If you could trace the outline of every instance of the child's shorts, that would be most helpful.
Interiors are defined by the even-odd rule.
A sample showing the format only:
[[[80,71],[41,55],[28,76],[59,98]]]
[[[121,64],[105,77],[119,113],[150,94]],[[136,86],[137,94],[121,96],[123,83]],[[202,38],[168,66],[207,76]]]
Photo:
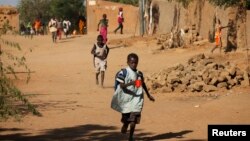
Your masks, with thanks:
[[[136,122],[134,123],[139,124],[141,119],[141,112],[133,112],[131,113],[123,113],[122,116],[121,122],[124,123],[130,124],[128,123],[132,122]]]
[[[94,61],[95,65],[95,69],[96,73],[99,73],[101,71],[105,71],[107,67],[107,61],[106,60],[102,60],[96,57],[95,58],[95,63]]]

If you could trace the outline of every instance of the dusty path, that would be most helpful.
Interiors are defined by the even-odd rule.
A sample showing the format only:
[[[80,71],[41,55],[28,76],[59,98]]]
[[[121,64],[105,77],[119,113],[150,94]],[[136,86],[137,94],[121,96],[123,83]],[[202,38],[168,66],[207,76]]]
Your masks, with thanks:
[[[135,52],[140,56],[139,69],[143,71],[145,75],[155,72],[178,63],[182,63],[195,54],[202,52],[209,53],[209,48],[180,49],[161,52],[156,54],[152,53],[156,46],[154,42],[137,42],[129,47],[121,47],[110,44],[110,55],[108,59],[108,68],[105,78],[104,90],[95,84],[94,73],[92,58],[90,51],[96,39],[96,34],[82,36],[75,36],[71,38],[62,40],[53,45],[50,36],[38,36],[31,40],[20,36],[5,36],[2,38],[14,39],[22,46],[27,53],[28,64],[33,72],[31,80],[29,84],[25,84],[23,79],[17,82],[18,86],[29,96],[30,101],[36,105],[43,115],[42,117],[38,117],[30,115],[25,116],[21,122],[15,122],[11,120],[0,123],[0,140],[42,140],[63,140],[67,141],[71,140],[75,141],[79,140],[86,141],[119,141],[126,140],[128,136],[120,134],[120,114],[114,111],[110,107],[110,102],[113,92],[114,74],[122,67],[126,65],[126,57],[129,52]],[[156,140],[194,140],[198,141],[207,139],[207,124],[250,124],[250,118],[249,103],[250,97],[249,88],[239,88],[231,91],[222,91],[210,96],[204,96],[200,94],[181,94],[177,93],[169,94],[154,94],[156,101],[153,103],[146,99],[141,122],[138,126],[135,134],[136,140],[147,140],[151,141]],[[128,37],[130,35],[116,35],[112,34],[108,36],[111,39]],[[27,52],[30,48],[33,50],[31,53]]]

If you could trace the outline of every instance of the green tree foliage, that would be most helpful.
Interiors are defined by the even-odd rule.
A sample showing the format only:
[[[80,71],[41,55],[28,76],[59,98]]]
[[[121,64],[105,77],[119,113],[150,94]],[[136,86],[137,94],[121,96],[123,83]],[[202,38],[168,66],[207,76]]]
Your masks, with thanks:
[[[27,83],[30,77],[30,70],[26,64],[26,58],[23,56],[17,56],[13,55],[13,49],[16,50],[21,51],[19,44],[2,39],[0,35],[0,121],[9,117],[12,116],[18,117],[24,113],[31,112],[35,115],[41,115],[36,109],[28,100],[26,97],[24,97],[22,92],[13,84],[13,80],[18,79],[15,69],[19,68],[23,68],[23,70],[25,70],[27,74]],[[5,45],[5,49],[1,48],[1,45]]]
[[[51,0],[50,5],[50,10],[51,16],[55,16],[56,18],[60,20],[60,19],[64,19],[66,18],[70,20],[72,24],[72,26],[76,26],[76,24],[80,15],[85,15],[85,8],[83,4],[84,1],[82,0]]]
[[[19,5],[18,3],[18,8],[20,15],[20,19],[23,23],[27,23],[29,22],[33,23],[36,18],[40,18],[45,24],[47,24],[51,17],[55,17],[58,19],[63,19],[67,18],[73,23],[73,27],[77,20],[78,20],[79,14],[85,15],[85,8],[83,4],[84,0],[20,0]]]
[[[49,17],[51,16],[50,13],[50,0],[20,0],[19,4],[18,5],[18,10],[20,14],[20,18],[21,22],[26,23],[30,22],[32,23],[36,18],[40,18],[46,21],[48,21]]]
[[[79,13],[83,14],[85,9],[83,5],[83,1],[79,0],[51,0],[50,7],[50,11],[54,16],[58,17],[63,18],[78,17]]]
[[[237,6],[243,3],[244,7],[246,7],[250,5],[250,1],[248,0],[209,0],[209,2],[215,5],[222,7],[223,6],[228,7],[233,6]]]

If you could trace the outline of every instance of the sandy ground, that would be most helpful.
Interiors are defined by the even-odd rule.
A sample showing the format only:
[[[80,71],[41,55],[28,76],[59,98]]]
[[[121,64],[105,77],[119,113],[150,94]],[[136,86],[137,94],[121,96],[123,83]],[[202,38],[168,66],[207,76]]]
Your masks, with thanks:
[[[110,54],[108,58],[108,68],[106,72],[104,88],[95,85],[95,75],[92,58],[90,51],[96,39],[97,34],[89,34],[91,35],[75,36],[60,40],[57,44],[53,44],[50,36],[37,36],[32,39],[19,36],[3,36],[2,38],[16,41],[23,47],[23,51],[26,55],[28,65],[32,71],[30,83],[26,84],[23,78],[16,82],[19,88],[27,95],[31,102],[37,106],[39,111],[43,114],[41,118],[30,114],[25,116],[20,123],[11,119],[5,122],[0,122],[0,140],[19,140],[23,141],[30,140],[35,141],[39,140],[44,141],[56,140],[75,141],[120,141],[127,140],[128,135],[124,135],[120,133],[120,129],[121,125],[120,121],[121,115],[110,108],[110,104],[113,93],[114,75],[122,67],[126,66],[126,58],[129,53],[134,52],[138,54],[140,58],[138,69],[144,72],[145,76],[178,63],[185,63],[187,59],[196,54],[201,53],[209,54],[211,46],[197,47],[185,49],[175,49],[156,53],[155,49],[159,48],[154,40],[143,40],[137,39],[130,41],[131,45],[128,47],[119,46],[118,42],[110,42]],[[142,115],[141,123],[136,127],[135,136],[135,140],[146,140],[150,141],[159,140],[174,140],[197,141],[207,140],[207,128],[208,124],[250,124],[250,111],[249,109],[250,91],[249,87],[245,88],[240,87],[229,91],[224,90],[216,92],[212,94],[186,93],[175,93],[167,94],[155,93],[153,95],[157,101],[152,102],[145,98],[145,103]],[[130,35],[109,34],[109,40],[119,39],[124,42],[126,37],[130,37]],[[19,74],[21,79],[25,74]],[[30,48],[33,52],[29,52]]]

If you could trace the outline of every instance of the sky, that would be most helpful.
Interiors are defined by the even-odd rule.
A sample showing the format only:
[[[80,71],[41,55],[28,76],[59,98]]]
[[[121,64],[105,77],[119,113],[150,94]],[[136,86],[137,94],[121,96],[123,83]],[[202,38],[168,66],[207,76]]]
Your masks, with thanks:
[[[19,0],[0,0],[0,5],[6,5],[17,6]]]

